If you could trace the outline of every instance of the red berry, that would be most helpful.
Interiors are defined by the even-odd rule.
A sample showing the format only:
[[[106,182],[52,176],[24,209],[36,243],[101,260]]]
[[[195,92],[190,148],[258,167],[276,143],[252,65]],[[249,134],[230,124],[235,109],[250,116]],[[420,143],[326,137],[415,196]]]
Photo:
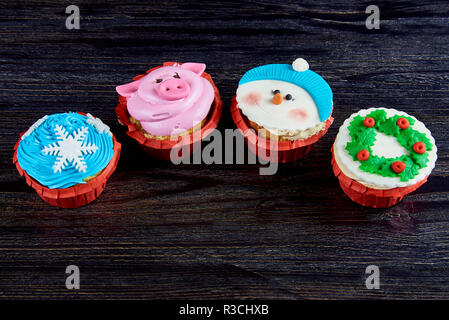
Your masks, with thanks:
[[[406,167],[405,163],[401,161],[394,161],[391,166],[394,172],[397,173],[401,173]]]
[[[375,120],[371,117],[366,117],[363,122],[363,123],[366,127],[370,127],[370,128],[374,126],[375,124]]]
[[[357,158],[361,161],[365,161],[369,159],[370,155],[368,150],[364,149],[362,150],[360,150],[357,154]]]
[[[405,118],[402,117],[397,120],[397,125],[402,129],[407,129],[409,126],[409,121]]]
[[[421,142],[416,142],[415,144],[414,142],[413,148],[414,152],[420,154],[422,154],[426,152],[426,147],[425,143]]]

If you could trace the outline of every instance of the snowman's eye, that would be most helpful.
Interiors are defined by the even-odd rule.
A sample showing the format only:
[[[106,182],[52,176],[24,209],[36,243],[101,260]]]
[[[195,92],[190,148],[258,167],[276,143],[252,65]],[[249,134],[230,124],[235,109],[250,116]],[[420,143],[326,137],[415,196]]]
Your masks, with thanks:
[[[277,94],[280,93],[280,90],[276,90],[278,89],[272,91],[273,94]]]
[[[160,79],[156,79],[156,83],[158,83],[162,82],[162,79],[158,78]]]
[[[292,95],[291,94],[287,94],[285,97],[286,100],[292,100]]]

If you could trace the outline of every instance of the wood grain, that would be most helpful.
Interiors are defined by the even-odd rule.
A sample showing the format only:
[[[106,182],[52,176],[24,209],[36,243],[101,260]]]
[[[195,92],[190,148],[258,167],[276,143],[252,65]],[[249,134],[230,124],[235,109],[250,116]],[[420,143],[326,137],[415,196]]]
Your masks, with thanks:
[[[215,298],[324,299],[347,298],[449,298],[449,177],[448,140],[449,8],[446,1],[379,1],[374,2],[331,1],[231,1],[224,2],[174,1],[155,2],[123,1],[77,1],[81,14],[81,30],[65,30],[67,2],[5,1],[0,3],[0,292],[0,298],[74,298],[200,299]],[[164,61],[203,61],[221,92],[224,103],[224,113],[218,129],[235,128],[228,109],[239,79],[251,67],[272,62],[289,63],[297,57],[305,57],[313,70],[323,75],[334,91],[334,124],[304,160],[281,166],[276,176],[259,176],[257,165],[174,165],[149,159],[118,124],[114,111],[117,101],[115,86],[130,81],[132,77]],[[427,183],[392,209],[368,209],[351,202],[341,191],[330,167],[330,148],[339,126],[353,111],[372,106],[394,107],[416,116],[432,131],[439,149],[437,165]],[[109,125],[123,146],[119,165],[100,198],[85,208],[63,210],[46,205],[25,183],[12,165],[13,147],[20,133],[43,115],[70,110],[90,112]],[[81,289],[75,292],[65,289],[65,266],[77,264],[81,271]],[[381,272],[381,290],[365,290],[365,267],[371,264],[379,265]],[[366,30],[365,7],[377,3],[381,11],[381,30]]]

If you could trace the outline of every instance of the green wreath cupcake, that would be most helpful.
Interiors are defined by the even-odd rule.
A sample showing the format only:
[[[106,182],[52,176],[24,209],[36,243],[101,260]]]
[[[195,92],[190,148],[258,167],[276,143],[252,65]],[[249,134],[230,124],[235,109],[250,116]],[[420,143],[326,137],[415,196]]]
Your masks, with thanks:
[[[406,195],[424,184],[435,165],[437,158],[437,149],[434,138],[424,124],[414,117],[395,109],[377,108],[372,108],[359,111],[347,119],[340,128],[332,149],[332,163],[334,174],[338,177],[340,185],[345,193],[354,201],[362,205],[372,207],[389,207],[398,203]]]

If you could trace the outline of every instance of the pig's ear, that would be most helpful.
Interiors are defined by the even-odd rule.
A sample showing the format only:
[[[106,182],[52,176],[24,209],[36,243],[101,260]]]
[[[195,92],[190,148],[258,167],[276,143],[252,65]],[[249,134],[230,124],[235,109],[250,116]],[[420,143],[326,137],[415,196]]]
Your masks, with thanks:
[[[138,90],[139,86],[141,80],[140,79],[130,83],[122,85],[116,87],[116,91],[122,96],[126,97],[130,97],[132,94]]]
[[[206,69],[206,65],[201,63],[183,63],[181,66],[181,68],[187,69],[201,76],[205,69]]]

